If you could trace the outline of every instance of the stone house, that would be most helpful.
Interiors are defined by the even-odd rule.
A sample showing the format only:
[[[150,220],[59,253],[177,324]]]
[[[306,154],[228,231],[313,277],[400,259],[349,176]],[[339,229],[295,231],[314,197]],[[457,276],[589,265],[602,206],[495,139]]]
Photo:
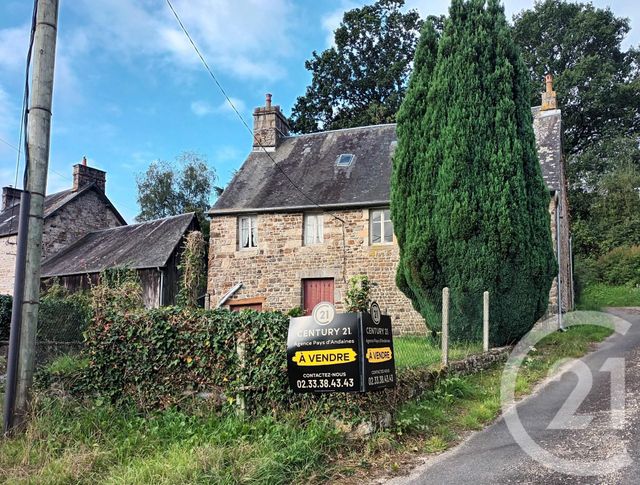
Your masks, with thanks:
[[[278,106],[271,105],[271,96],[267,95],[266,105],[254,110],[254,146],[243,165],[209,213],[211,217],[208,288],[212,306],[223,306],[234,310],[249,309],[272,309],[284,311],[300,306],[307,314],[320,301],[330,301],[342,312],[348,278],[356,274],[366,274],[377,284],[372,296],[391,317],[397,333],[425,332],[424,320],[413,308],[410,301],[395,286],[395,276],[399,253],[389,212],[392,154],[396,144],[395,123],[290,136],[288,123]],[[549,81],[541,107],[533,108],[535,135],[544,178],[552,196],[549,208],[555,247],[560,248],[561,260],[560,278],[565,310],[572,307],[570,251],[566,188],[562,154],[561,113],[555,103],[555,94]],[[551,304],[557,305],[558,281],[552,287]]]
[[[105,172],[86,165],[86,158],[82,163],[73,166],[73,186],[69,189],[46,196],[44,206],[44,223],[42,245],[42,258],[49,257],[93,230],[127,225],[125,221],[105,194],[106,178]],[[3,187],[2,208],[0,214],[0,294],[12,294],[13,290],[17,236],[18,219],[20,208],[20,197],[22,191],[11,187]]]
[[[44,287],[54,279],[69,291],[80,291],[89,289],[91,285],[99,283],[100,273],[106,269],[127,268],[136,271],[141,283],[143,303],[147,308],[151,308],[175,304],[179,289],[179,266],[187,233],[201,229],[194,212],[130,225],[91,231],[61,251],[43,261],[41,274]]]

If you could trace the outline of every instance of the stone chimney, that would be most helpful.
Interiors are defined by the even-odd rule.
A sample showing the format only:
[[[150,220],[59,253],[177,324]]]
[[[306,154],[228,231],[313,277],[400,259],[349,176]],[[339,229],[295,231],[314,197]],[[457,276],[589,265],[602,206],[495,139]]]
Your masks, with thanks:
[[[542,93],[542,102],[540,110],[542,111],[547,110],[552,110],[557,109],[557,102],[556,93],[553,89],[553,76],[549,73],[545,75],[545,79],[546,91]]]
[[[82,163],[73,166],[73,191],[75,192],[87,185],[94,183],[103,192],[105,192],[106,182],[106,172],[92,167],[87,166],[87,162],[86,157],[83,157]]]
[[[283,138],[289,135],[289,124],[287,120],[280,110],[280,106],[271,104],[272,94],[266,94],[266,102],[264,107],[256,107],[253,114],[254,120],[254,127],[253,131],[254,135],[253,149],[262,150],[261,146],[268,150],[275,150],[279,145]]]
[[[8,208],[12,207],[20,202],[21,195],[23,191],[9,186],[7,187],[3,187],[2,194],[2,210],[8,209]]]

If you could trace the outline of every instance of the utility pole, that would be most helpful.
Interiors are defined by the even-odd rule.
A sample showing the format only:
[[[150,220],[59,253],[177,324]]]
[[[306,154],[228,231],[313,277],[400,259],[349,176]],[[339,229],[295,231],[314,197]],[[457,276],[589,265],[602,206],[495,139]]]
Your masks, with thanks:
[[[49,157],[51,112],[52,103],[58,10],[58,0],[37,0],[37,6],[35,35],[33,45],[33,70],[27,122],[27,181],[25,189],[30,195],[30,200],[28,216],[22,315],[20,324],[17,372],[17,381],[15,385],[15,394],[13,427],[18,427],[24,422],[29,404],[29,397],[35,364],[36,335],[39,305],[44,201],[46,187]],[[21,206],[21,211],[27,208]]]

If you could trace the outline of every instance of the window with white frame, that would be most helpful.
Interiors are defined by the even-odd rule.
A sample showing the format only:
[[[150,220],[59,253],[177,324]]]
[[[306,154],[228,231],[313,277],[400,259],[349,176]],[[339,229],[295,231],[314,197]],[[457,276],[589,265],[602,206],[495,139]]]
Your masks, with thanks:
[[[324,238],[323,229],[323,215],[316,213],[317,214],[312,213],[304,215],[304,226],[303,230],[304,234],[304,244],[307,245],[318,244],[323,243]]]
[[[370,244],[376,244],[393,243],[393,225],[390,216],[390,209],[375,209],[370,211]]]
[[[238,218],[239,248],[242,249],[246,249],[257,248],[258,239],[257,228],[257,218],[254,214],[253,216],[242,216]]]

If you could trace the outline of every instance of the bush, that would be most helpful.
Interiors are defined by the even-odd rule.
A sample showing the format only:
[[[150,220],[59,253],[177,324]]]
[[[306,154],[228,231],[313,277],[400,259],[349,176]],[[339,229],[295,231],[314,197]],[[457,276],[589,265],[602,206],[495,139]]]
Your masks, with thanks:
[[[88,295],[81,293],[70,293],[60,285],[54,284],[40,297],[37,338],[44,341],[69,342],[83,341],[83,333],[89,324],[92,317],[91,300]]]
[[[8,340],[9,336],[10,327],[12,310],[12,297],[9,295],[0,295],[0,340]]]
[[[121,310],[107,307],[97,314],[86,333],[86,350],[89,363],[85,377],[85,390],[94,391],[112,401],[131,400],[141,409],[165,408],[178,404],[185,395],[209,391],[215,396],[224,396],[224,401],[231,403],[241,391],[255,408],[266,409],[274,408],[287,400],[291,393],[287,385],[286,360],[286,342],[288,318],[280,313],[247,311],[235,313],[224,310],[206,310],[191,308],[167,307],[156,309]],[[238,346],[244,347],[244,362],[238,356]]]
[[[577,299],[579,299],[581,295],[587,287],[596,283],[599,281],[597,263],[595,259],[576,256],[574,263],[574,288]]]
[[[598,272],[599,281],[608,285],[617,286],[640,286],[640,246],[634,246],[628,247],[622,246],[614,249],[605,254],[598,259],[596,264]]]
[[[70,294],[61,286],[55,284],[41,295],[39,311],[37,337],[40,340],[63,342],[75,342],[83,340],[83,333],[92,317],[90,299],[87,295],[79,293]],[[0,295],[0,341],[9,339],[12,308],[12,297],[8,295]]]

